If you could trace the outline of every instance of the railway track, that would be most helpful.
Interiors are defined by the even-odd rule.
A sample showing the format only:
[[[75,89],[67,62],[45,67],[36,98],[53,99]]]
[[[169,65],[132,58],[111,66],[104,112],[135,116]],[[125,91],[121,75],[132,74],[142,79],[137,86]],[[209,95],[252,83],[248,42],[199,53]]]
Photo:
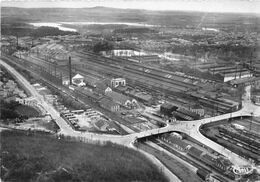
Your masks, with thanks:
[[[160,77],[169,78],[167,79],[182,83],[184,87],[194,88],[194,86],[197,86],[192,83],[190,83],[188,82],[192,80],[190,78],[186,78],[182,76],[179,76],[174,73],[170,71],[165,70],[152,67],[143,65],[142,64],[129,61],[127,59],[121,58],[112,58],[104,57],[97,55],[93,53],[87,52],[82,52],[81,50],[80,54],[81,53],[88,56],[92,56],[100,60],[104,59],[105,61],[113,64],[115,63],[115,61],[120,64],[124,64],[127,62],[128,63],[126,67],[127,67],[134,70],[148,70],[150,74]],[[186,82],[184,81],[185,79],[186,81]]]
[[[167,89],[173,89],[173,91],[186,91],[197,86],[193,85],[188,84],[190,83],[185,83],[179,80],[175,80],[168,78],[164,77],[164,76],[149,72],[145,72],[145,67],[137,68],[137,66],[134,67],[134,68],[129,65],[128,66],[124,66],[113,63],[109,63],[104,60],[103,59],[94,57],[96,58],[91,60],[87,59],[83,55],[77,54],[76,55],[82,58],[86,62],[94,67],[96,67],[101,70],[103,70],[108,73],[112,73],[118,76],[122,76],[123,75],[128,76],[129,79],[141,79],[146,80],[152,85],[157,84],[160,88],[163,84],[166,90]]]
[[[216,176],[226,182],[227,181],[233,181],[233,179],[231,180],[230,176],[226,174],[223,174],[223,171],[221,171],[210,165],[206,163],[204,164],[206,165],[202,165],[199,163],[195,162],[184,155],[181,154],[176,151],[162,142],[159,141],[161,140],[156,139],[152,139],[152,142],[163,148],[174,155],[175,155],[187,162],[194,166],[198,169],[200,169],[209,173],[211,173],[215,176]],[[204,162],[202,161],[201,161],[202,163]]]
[[[129,63],[129,65],[123,66],[122,63],[122,59],[115,59],[103,57],[90,53],[73,53],[77,56],[81,58],[87,68],[84,68],[85,66],[81,65],[72,69],[79,71],[82,75],[87,75],[89,74],[88,70],[93,70],[104,73],[103,76],[106,75],[113,77],[122,77],[122,76],[127,78],[128,82],[132,82],[133,85],[137,85],[145,88],[150,87],[151,92],[155,90],[171,95],[175,93],[184,93],[189,90],[195,89],[199,88],[194,85],[190,83],[181,81],[184,77],[173,75],[170,79],[169,76],[171,74],[168,74],[168,78],[161,76],[165,73],[160,73],[156,69],[143,66],[137,63]],[[44,60],[36,59],[32,58],[27,59],[27,61],[36,66],[39,64],[46,68],[45,69],[50,71],[56,75],[56,71],[60,75],[68,74],[68,70],[64,68],[56,67],[56,69],[50,67],[50,64]],[[225,103],[219,103],[218,101],[217,105],[219,110],[224,113],[230,109],[229,105]],[[200,101],[204,103],[204,100]],[[155,69],[157,72],[155,74]],[[205,102],[208,103],[208,101]]]
[[[201,169],[207,171],[209,173],[213,172],[212,171],[205,167],[197,163],[185,156],[174,150],[170,147],[166,145],[155,139],[153,139],[152,142],[166,150],[174,155],[175,155],[183,160],[187,162],[193,166],[194,166],[198,169]]]

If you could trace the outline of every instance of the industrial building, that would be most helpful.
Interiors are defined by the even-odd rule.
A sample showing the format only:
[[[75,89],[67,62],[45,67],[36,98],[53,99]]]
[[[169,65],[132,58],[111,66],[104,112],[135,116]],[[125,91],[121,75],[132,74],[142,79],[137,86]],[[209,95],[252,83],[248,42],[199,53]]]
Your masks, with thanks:
[[[110,110],[108,111],[115,112],[120,111],[120,104],[114,102],[113,99],[106,96],[102,98],[99,102],[100,106],[105,109]]]
[[[163,104],[162,104],[160,108],[160,112],[165,116],[172,117],[172,112],[177,110],[178,107],[175,106],[169,103],[165,103]]]
[[[247,78],[242,78],[231,80],[230,83],[232,85],[235,87],[237,87],[239,85],[244,85],[244,86],[256,83],[256,82],[260,81],[260,77],[245,77]]]
[[[130,109],[133,108],[137,107],[137,103],[138,104],[136,100],[132,98],[122,94],[112,91],[111,92],[107,92],[106,95],[108,97],[112,99],[113,101],[114,102],[118,104],[120,104],[120,106],[125,107]]]
[[[231,80],[244,78],[251,77],[253,76],[251,72],[246,70],[245,71],[233,72],[227,72],[223,74],[222,74],[224,78],[224,82],[227,82]]]

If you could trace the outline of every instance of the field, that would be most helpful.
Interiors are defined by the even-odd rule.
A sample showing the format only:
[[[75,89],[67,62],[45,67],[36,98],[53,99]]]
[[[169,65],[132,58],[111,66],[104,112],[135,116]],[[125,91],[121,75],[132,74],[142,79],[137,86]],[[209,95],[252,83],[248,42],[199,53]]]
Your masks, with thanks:
[[[35,117],[39,116],[39,112],[35,109],[32,107],[24,105],[19,105],[19,106],[15,108],[15,111],[20,115],[25,115],[29,117]]]
[[[1,131],[1,157],[2,161],[1,178],[5,181],[17,181],[21,182],[34,181],[63,181],[61,182],[72,181],[78,182],[85,181],[97,181],[101,182],[142,181],[153,182],[166,181],[157,168],[152,165],[143,155],[133,150],[123,147],[111,144],[104,145],[104,146],[74,142],[70,142],[63,140],[59,140],[51,136],[36,133],[32,136],[31,134],[11,131]]]

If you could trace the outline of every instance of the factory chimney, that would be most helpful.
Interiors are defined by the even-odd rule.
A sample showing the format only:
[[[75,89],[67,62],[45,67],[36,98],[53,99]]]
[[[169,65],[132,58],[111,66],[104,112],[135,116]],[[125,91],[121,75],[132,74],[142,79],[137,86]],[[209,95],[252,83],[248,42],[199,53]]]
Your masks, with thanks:
[[[17,49],[19,44],[18,43],[18,33],[16,36],[16,47]]]
[[[72,82],[72,71],[71,60],[71,56],[69,56],[69,83],[71,86]]]

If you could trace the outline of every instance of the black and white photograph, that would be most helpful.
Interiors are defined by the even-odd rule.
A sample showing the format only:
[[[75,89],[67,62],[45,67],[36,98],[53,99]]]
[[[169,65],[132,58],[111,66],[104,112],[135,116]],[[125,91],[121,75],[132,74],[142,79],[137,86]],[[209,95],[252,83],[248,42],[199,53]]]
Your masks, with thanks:
[[[0,83],[0,182],[260,182],[260,0],[1,0]]]

